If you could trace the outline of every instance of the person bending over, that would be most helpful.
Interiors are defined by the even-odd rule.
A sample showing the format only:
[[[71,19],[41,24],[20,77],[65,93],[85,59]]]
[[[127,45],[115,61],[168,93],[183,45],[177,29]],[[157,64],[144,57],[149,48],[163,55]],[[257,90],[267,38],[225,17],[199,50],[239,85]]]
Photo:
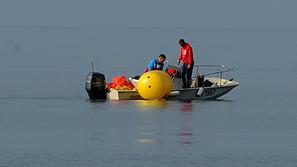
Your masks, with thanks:
[[[154,70],[163,70],[164,66],[164,62],[166,58],[167,57],[163,54],[162,54],[156,59],[152,59],[147,66],[145,70],[145,72],[151,71]]]

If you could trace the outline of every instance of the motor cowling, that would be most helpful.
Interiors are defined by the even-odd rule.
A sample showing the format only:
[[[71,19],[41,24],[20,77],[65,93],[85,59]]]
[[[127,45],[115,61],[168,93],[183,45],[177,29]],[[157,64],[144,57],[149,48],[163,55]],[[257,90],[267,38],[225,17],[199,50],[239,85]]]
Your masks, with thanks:
[[[106,94],[107,90],[106,89],[106,83],[104,74],[95,72],[92,72],[88,74],[85,85],[85,88],[90,100],[93,100],[106,99]]]

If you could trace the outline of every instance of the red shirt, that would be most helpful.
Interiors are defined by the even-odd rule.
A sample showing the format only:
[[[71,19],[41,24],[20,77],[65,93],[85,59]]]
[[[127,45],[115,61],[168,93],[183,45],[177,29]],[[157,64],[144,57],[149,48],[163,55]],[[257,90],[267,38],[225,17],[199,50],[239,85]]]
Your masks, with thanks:
[[[187,44],[186,42],[185,47],[181,47],[180,50],[179,62],[180,61],[182,61],[186,64],[190,65],[194,65],[193,54],[192,48],[188,42]]]

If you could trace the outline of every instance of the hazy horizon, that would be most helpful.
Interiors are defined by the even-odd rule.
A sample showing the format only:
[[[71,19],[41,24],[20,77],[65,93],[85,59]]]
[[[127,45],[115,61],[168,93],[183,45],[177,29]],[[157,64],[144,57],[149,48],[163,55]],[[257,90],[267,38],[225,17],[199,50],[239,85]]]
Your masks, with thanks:
[[[252,0],[248,1],[228,0],[223,1],[217,0],[208,1],[204,0],[188,0],[182,1],[172,0],[164,1],[150,0],[152,1],[136,0],[117,1],[113,0],[88,0],[84,1],[76,0],[56,0],[48,1],[28,0],[24,1],[20,0],[4,0],[0,2],[0,26],[36,25],[37,26],[77,26],[128,27],[203,27],[207,28],[211,27],[234,28],[249,28],[253,27],[260,28],[297,28],[297,23],[294,18],[297,14],[296,8],[297,1],[291,0]]]

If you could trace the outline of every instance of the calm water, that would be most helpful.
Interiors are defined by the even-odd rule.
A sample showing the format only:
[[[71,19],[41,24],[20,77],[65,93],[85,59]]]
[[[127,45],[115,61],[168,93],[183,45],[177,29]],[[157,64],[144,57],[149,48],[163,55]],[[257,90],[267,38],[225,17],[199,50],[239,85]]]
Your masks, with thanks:
[[[35,27],[13,27],[0,29],[0,161],[0,167],[27,166],[79,166],[238,166],[297,166],[297,113],[296,109],[297,81],[297,31],[293,29],[178,29],[151,28],[119,28]],[[241,85],[217,101],[162,101],[158,102],[140,101],[111,101],[90,103],[84,91],[84,80],[90,69],[90,62],[94,61],[96,71],[103,72],[109,80],[114,76],[124,74],[128,76],[142,72],[148,61],[162,52],[169,56],[169,62],[175,62],[178,54],[177,40],[180,36],[189,40],[195,50],[196,60],[199,64],[225,64],[235,67],[232,77]]]

